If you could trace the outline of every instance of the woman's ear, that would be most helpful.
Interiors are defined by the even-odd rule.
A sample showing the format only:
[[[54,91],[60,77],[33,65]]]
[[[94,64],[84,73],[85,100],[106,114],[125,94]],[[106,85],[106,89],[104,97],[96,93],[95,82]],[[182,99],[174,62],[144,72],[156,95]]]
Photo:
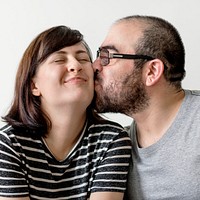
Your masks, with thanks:
[[[34,81],[33,79],[31,85],[32,94],[35,96],[40,96],[41,95],[40,91],[37,86],[37,82],[36,84]]]
[[[162,76],[162,75],[164,71],[164,65],[162,61],[158,59],[153,59],[155,60],[150,61],[146,67],[145,74],[146,79],[144,80],[146,80],[146,84],[147,86],[151,86],[158,82]]]

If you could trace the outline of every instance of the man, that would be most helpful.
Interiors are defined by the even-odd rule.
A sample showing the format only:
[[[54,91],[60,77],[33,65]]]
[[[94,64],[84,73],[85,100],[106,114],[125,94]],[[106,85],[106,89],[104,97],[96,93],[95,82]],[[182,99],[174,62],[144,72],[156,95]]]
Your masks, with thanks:
[[[180,36],[176,29],[168,22],[160,18],[149,16],[129,16],[116,21],[111,27],[103,43],[97,52],[97,58],[94,63],[94,68],[96,72],[95,86],[96,94],[96,109],[100,112],[119,112],[127,115],[133,118],[133,122],[130,128],[130,135],[133,145],[133,152],[125,200],[131,199],[142,200],[167,200],[171,199],[192,200],[200,198],[200,92],[185,90],[182,88],[181,83],[185,75],[184,62],[185,64],[185,53],[183,44]]]

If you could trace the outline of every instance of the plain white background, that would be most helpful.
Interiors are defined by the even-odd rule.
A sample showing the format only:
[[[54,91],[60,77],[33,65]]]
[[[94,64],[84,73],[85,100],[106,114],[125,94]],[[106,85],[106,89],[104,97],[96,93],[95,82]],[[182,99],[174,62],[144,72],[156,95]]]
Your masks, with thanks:
[[[50,27],[60,25],[65,25],[80,30],[85,36],[85,38],[92,50],[94,58],[96,55],[96,50],[103,40],[111,24],[116,20],[124,16],[137,14],[144,15],[151,15],[161,17],[172,23],[178,30],[184,42],[186,53],[186,77],[183,82],[183,87],[190,89],[200,89],[200,82],[199,78],[200,68],[199,62],[200,54],[200,0],[124,0],[42,0],[0,0],[0,88],[0,116],[5,115],[11,102],[13,95],[15,76],[18,64],[25,49],[36,35]],[[120,123],[125,126],[131,123],[130,118],[120,114],[107,114],[106,116],[111,119]],[[4,122],[0,122],[1,127]]]

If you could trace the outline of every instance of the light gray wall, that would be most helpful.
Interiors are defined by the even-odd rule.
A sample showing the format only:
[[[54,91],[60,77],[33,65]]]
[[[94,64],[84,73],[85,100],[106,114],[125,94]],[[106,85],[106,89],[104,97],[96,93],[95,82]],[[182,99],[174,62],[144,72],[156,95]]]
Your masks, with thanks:
[[[5,114],[11,102],[13,96],[14,82],[16,70],[20,59],[25,49],[34,37],[42,31],[50,27],[63,24],[80,30],[85,36],[86,41],[88,42],[95,56],[96,50],[101,43],[110,25],[117,19],[129,15],[137,14],[158,16],[164,18],[172,23],[179,31],[185,44],[186,54],[186,68],[187,74],[183,84],[184,88],[196,89],[200,89],[200,79],[199,81],[200,67],[199,61],[200,53],[200,5],[199,0],[73,0],[0,0],[0,86],[0,116]],[[108,114],[107,116],[115,121],[119,122],[123,125],[127,125],[131,123],[131,118],[118,114]],[[1,121],[0,125],[4,125]]]

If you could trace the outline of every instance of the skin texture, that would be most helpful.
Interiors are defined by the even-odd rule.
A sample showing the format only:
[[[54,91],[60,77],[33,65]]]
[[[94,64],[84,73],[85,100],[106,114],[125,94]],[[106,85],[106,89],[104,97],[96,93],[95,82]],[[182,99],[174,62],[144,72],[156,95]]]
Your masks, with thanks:
[[[100,58],[97,58],[93,65],[94,69],[96,72],[95,89],[97,97],[96,104],[97,110],[100,112],[120,112],[133,118],[137,124],[137,133],[138,145],[141,147],[147,147],[155,143],[161,138],[172,122],[177,112],[184,97],[184,93],[182,89],[177,89],[169,84],[165,79],[163,74],[164,70],[164,65],[162,61],[156,58],[150,61],[145,62],[143,66],[140,69],[136,68],[133,60],[117,59],[111,59],[109,65],[103,67],[100,63]],[[114,24],[110,29],[106,37],[101,46],[108,49],[112,53],[135,54],[135,50],[134,48],[139,40],[143,35],[143,30],[145,26],[142,22],[136,20],[134,21],[127,21],[123,20]]]
[[[32,81],[32,94],[41,98],[41,107],[50,118],[52,123],[52,128],[44,139],[46,144],[51,152],[57,160],[63,160],[74,146],[80,135],[86,119],[86,109],[90,104],[92,100],[94,91],[94,81],[93,76],[94,72],[89,57],[85,48],[81,43],[68,47],[66,47],[50,55],[40,66],[35,76]],[[123,200],[123,193],[115,192],[96,192],[91,194],[90,200]],[[8,198],[1,197],[0,200],[30,200],[30,197]]]
[[[97,193],[92,193],[90,199],[91,200],[103,200],[101,199],[109,200],[113,200],[113,199],[117,200],[121,200],[123,199],[123,195],[122,193],[112,192],[95,192]],[[29,197],[13,198],[8,198],[0,197],[0,200],[30,200],[30,198]]]
[[[97,107],[100,112],[104,112],[108,110],[112,112],[120,112],[125,114],[130,115],[139,111],[143,109],[148,103],[148,98],[147,94],[145,90],[145,86],[143,81],[142,72],[140,69],[135,69],[133,60],[115,59],[110,59],[110,64],[104,67],[100,66],[100,61],[98,58],[94,63],[94,69],[99,71],[97,78],[95,82],[95,90],[97,94]],[[132,31],[128,29],[129,24],[117,24],[112,27],[109,32],[106,38],[101,46],[106,48],[112,53],[136,54],[135,53],[132,47],[137,41],[137,39],[141,33],[138,29]],[[135,35],[135,40],[134,42],[131,35]],[[119,30],[124,30],[118,34]],[[117,37],[113,37],[116,33]],[[132,40],[132,43],[128,42]]]
[[[86,118],[86,109],[93,97],[93,70],[84,46],[81,44],[76,44],[76,45],[64,48],[50,55],[41,65],[36,75],[33,79],[33,86],[32,93],[36,96],[40,96],[42,108],[50,117],[52,124],[52,128],[45,139],[46,143],[55,157],[59,160],[65,158],[68,153],[77,141],[80,134]],[[74,113],[78,113],[75,119]],[[78,123],[81,126],[77,126]]]

